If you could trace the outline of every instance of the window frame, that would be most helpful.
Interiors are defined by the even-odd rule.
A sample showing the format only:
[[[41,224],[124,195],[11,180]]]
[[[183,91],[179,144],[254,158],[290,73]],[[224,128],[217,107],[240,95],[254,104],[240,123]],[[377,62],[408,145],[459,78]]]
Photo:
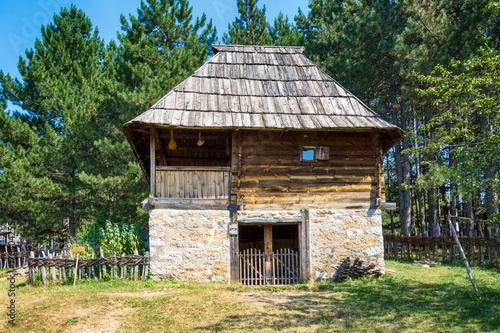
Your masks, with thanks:
[[[309,145],[302,146],[301,144],[300,149],[300,161],[303,162],[318,162],[317,158],[317,146],[307,146]],[[311,160],[302,158],[304,157],[303,153],[305,152],[303,151],[308,151],[311,150],[313,151],[313,159]]]

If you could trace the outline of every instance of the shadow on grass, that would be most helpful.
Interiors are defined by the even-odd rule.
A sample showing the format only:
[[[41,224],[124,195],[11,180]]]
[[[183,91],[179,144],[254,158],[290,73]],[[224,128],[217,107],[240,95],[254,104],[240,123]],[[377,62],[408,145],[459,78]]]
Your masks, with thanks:
[[[463,286],[450,283],[434,283],[412,282],[408,286],[404,280],[386,278],[379,281],[361,281],[320,285],[318,290],[311,293],[297,296],[276,296],[262,297],[262,302],[269,304],[266,310],[246,315],[229,315],[213,325],[196,327],[200,330],[222,331],[241,330],[285,330],[289,328],[298,331],[305,330],[311,326],[320,331],[349,329],[367,331],[389,331],[410,329],[418,331],[447,330],[459,330],[489,332],[500,329],[500,290],[482,287],[477,298],[471,290],[465,290]],[[279,297],[279,302],[272,298]]]

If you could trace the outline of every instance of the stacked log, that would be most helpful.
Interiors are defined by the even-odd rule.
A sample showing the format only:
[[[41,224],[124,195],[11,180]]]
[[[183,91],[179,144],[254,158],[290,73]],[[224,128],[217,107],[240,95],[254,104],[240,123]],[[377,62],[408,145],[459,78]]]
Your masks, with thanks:
[[[343,259],[339,265],[335,265],[336,271],[331,278],[330,281],[335,282],[342,282],[348,279],[358,279],[364,277],[375,278],[382,275],[382,269],[379,268],[373,263],[363,268],[363,261],[357,257],[351,265],[351,260],[348,256],[347,258]]]

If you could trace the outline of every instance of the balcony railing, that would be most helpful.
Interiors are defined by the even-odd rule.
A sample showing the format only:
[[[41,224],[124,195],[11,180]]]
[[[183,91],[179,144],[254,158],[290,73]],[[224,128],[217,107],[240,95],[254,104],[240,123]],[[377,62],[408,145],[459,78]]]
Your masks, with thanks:
[[[157,198],[186,199],[229,199],[230,193],[230,167],[216,167],[209,166],[205,167],[191,166],[156,166],[156,180],[155,193]]]

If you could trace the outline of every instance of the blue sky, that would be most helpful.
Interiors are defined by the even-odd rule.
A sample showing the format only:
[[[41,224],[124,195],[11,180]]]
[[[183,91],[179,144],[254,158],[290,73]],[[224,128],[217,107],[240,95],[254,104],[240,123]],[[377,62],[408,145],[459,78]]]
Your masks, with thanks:
[[[59,12],[62,6],[68,6],[72,3],[83,10],[90,18],[95,26],[99,28],[100,35],[106,42],[112,39],[116,39],[116,34],[120,29],[120,13],[126,16],[130,13],[136,15],[140,0],[16,0],[0,0],[0,69],[14,76],[18,77],[17,63],[20,55],[24,55],[24,51],[28,48],[32,48],[36,37],[40,37],[40,25],[51,22],[54,12]],[[220,44],[223,32],[227,31],[228,23],[232,22],[238,14],[236,0],[191,0],[190,4],[193,8],[194,17],[200,16],[205,12],[208,19],[212,18],[218,32]],[[258,7],[266,6],[266,14],[268,21],[272,22],[277,15],[281,11],[292,19],[298,12],[299,6],[303,12],[308,12],[308,0],[259,0]]]

